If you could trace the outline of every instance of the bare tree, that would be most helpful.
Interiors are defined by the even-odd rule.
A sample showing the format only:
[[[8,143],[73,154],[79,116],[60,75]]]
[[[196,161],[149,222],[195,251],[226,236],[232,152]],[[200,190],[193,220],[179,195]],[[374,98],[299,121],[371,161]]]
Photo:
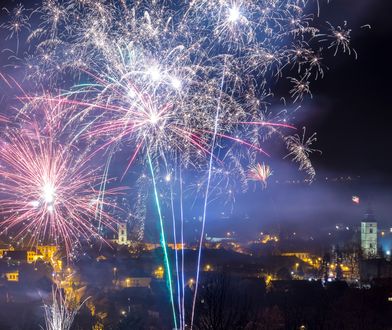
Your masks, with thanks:
[[[242,283],[225,274],[215,274],[209,276],[206,281],[202,284],[197,301],[195,321],[195,329],[202,330],[218,330],[245,329],[254,315],[254,307],[248,288]]]

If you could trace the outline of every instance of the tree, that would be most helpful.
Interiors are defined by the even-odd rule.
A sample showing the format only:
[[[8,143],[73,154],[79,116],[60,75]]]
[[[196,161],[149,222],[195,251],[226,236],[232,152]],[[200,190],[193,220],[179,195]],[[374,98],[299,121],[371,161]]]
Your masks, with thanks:
[[[225,274],[212,274],[207,278],[205,282],[200,285],[196,308],[197,313],[195,317],[194,328],[198,330],[224,330],[245,329],[246,327],[258,312],[259,304],[257,304],[257,299],[260,301],[264,292],[262,282],[257,283],[261,285],[254,285],[254,283],[247,283]]]

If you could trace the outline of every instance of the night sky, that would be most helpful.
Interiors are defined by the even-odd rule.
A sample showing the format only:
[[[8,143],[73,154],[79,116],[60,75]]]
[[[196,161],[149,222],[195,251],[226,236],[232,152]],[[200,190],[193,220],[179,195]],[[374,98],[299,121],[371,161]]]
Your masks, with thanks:
[[[313,98],[305,101],[299,123],[308,127],[309,133],[318,132],[317,149],[322,150],[322,155],[314,154],[313,161],[318,174],[316,183],[312,185],[274,184],[266,191],[259,189],[238,198],[230,220],[218,220],[220,212],[229,213],[226,206],[220,205],[211,206],[211,217],[218,219],[208,223],[207,232],[229,227],[235,229],[242,227],[248,234],[263,228],[267,223],[280,225],[286,223],[307,224],[312,228],[319,228],[321,224],[326,227],[339,223],[358,224],[370,200],[380,222],[385,226],[392,226],[392,190],[390,185],[392,181],[392,161],[390,141],[390,87],[391,71],[389,43],[392,32],[391,22],[392,2],[385,0],[334,0],[327,6],[322,6],[321,19],[330,21],[334,25],[343,24],[344,19],[352,29],[352,45],[358,53],[357,61],[353,55],[339,54],[333,59],[333,52],[324,54],[324,61],[329,70],[325,70],[325,77],[311,83]],[[357,180],[350,183],[325,183],[325,177],[331,178],[351,176]],[[351,202],[351,195],[360,195],[363,201],[362,205],[354,206]],[[0,62],[0,70],[11,71]],[[12,2],[2,1],[3,5],[12,6]],[[5,54],[0,54],[0,60],[5,63]],[[1,102],[1,113],[7,105]],[[372,28],[360,27],[369,24]],[[249,225],[243,227],[243,220]],[[199,216],[197,210],[193,216]]]
[[[390,55],[388,49],[388,41],[392,32],[390,16],[392,8],[391,2],[382,0],[370,1],[362,0],[358,1],[342,0],[332,2],[325,13],[325,17],[335,17],[334,24],[345,18],[353,29],[353,44],[358,53],[358,59],[354,60],[347,56],[338,56],[330,65],[330,71],[326,74],[324,79],[314,84],[314,96],[309,110],[311,121],[311,126],[319,133],[319,145],[323,152],[323,156],[316,161],[319,168],[342,174],[359,175],[366,177],[374,177],[380,179],[391,179],[392,158],[389,154],[390,108],[390,78],[391,74]],[[371,29],[359,27],[366,24],[370,24]]]

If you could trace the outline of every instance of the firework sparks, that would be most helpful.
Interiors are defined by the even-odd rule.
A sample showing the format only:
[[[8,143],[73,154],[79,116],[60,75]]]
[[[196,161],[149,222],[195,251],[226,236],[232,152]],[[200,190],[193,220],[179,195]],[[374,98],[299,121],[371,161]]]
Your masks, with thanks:
[[[250,167],[248,176],[250,180],[259,181],[264,189],[267,187],[267,181],[268,179],[273,173],[269,166],[263,163],[261,164],[259,163],[255,165]]]
[[[51,304],[44,304],[44,308],[45,330],[70,330],[76,316],[79,310],[83,306],[84,302],[76,306],[72,306],[72,305],[63,295],[60,288],[54,287],[52,289],[52,300]]]
[[[332,40],[332,41],[328,48],[332,48],[336,51],[334,51],[334,55],[336,55],[341,49],[345,54],[346,52],[349,54],[354,53],[355,58],[357,58],[357,54],[356,50],[351,48],[350,42],[351,38],[351,31],[352,30],[347,27],[347,22],[345,21],[343,25],[344,26],[340,26],[334,27],[331,23],[327,22],[330,28],[330,34],[325,36],[327,37],[327,38]]]
[[[286,0],[281,2],[269,1],[263,6],[250,1],[228,3],[209,1],[198,1],[173,7],[163,2],[139,2],[128,5],[122,2],[96,3],[92,1],[46,2],[36,11],[41,14],[39,28],[32,27],[28,38],[33,50],[27,64],[28,74],[35,79],[49,81],[55,86],[64,72],[72,72],[77,83],[60,101],[77,108],[71,121],[80,120],[84,123],[77,136],[91,139],[106,140],[100,150],[112,144],[126,142],[130,150],[129,162],[124,174],[137,159],[147,163],[147,149],[153,158],[160,157],[166,163],[168,159],[179,159],[178,164],[203,163],[223,144],[228,145],[238,143],[252,150],[249,162],[237,165],[246,167],[253,162],[255,152],[264,152],[260,145],[265,138],[264,129],[270,126],[269,135],[283,128],[290,114],[286,113],[284,122],[264,121],[269,109],[263,109],[261,100],[272,86],[267,78],[270,73],[281,77],[283,68],[288,66],[299,75],[289,78],[294,87],[288,92],[294,102],[300,101],[307,95],[311,96],[310,80],[324,75],[319,43],[326,42],[328,47],[350,53],[350,31],[345,24],[335,28],[330,24],[326,33],[312,26],[312,16],[305,14],[305,3],[295,0]],[[25,10],[21,7],[17,16],[24,22]],[[220,107],[215,133],[215,108]],[[56,100],[44,96],[47,102]],[[210,148],[216,138],[216,148]],[[285,134],[274,134],[281,138]],[[197,29],[199,25],[206,28]]]
[[[294,85],[290,91],[291,96],[295,99],[294,100],[293,102],[302,101],[305,95],[309,95],[312,96],[310,88],[310,83],[308,80],[308,75],[305,76],[299,79],[294,78],[290,78],[290,82]]]
[[[10,121],[4,116],[0,115],[0,122],[3,122],[6,123]]]
[[[310,42],[316,39],[318,30],[310,26],[311,18],[303,14],[303,6],[299,1],[268,2],[265,7],[248,1],[230,4],[201,1],[175,8],[161,2],[125,4],[107,3],[96,3],[89,1],[64,3],[49,1],[40,8],[42,23],[39,28],[32,30],[29,40],[37,45],[32,74],[35,79],[45,72],[43,79],[54,78],[68,69],[78,75],[87,75],[89,82],[76,85],[69,94],[88,99],[88,101],[75,101],[83,110],[75,115],[81,118],[88,118],[87,113],[92,115],[94,124],[87,126],[86,136],[108,137],[108,144],[126,140],[135,146],[128,166],[137,159],[146,159],[147,148],[152,155],[170,158],[180,155],[182,159],[200,159],[204,162],[210,153],[217,102],[222,104],[218,119],[217,138],[246,144],[248,139],[257,142],[246,145],[257,151],[260,147],[256,137],[260,132],[252,128],[262,122],[263,114],[259,108],[248,112],[245,105],[252,103],[259,104],[259,95],[245,95],[246,103],[241,95],[257,88],[254,78],[265,75],[269,71],[278,71],[288,63],[298,67],[298,73],[305,72],[306,77],[316,70],[315,76],[322,74],[321,59],[311,47]],[[293,78],[294,87],[291,93],[295,101],[310,93],[309,82]],[[281,42],[282,38],[300,39],[309,34],[309,42],[301,41],[301,47],[294,52]],[[205,20],[206,12],[216,13],[211,20]],[[241,137],[231,136],[235,130],[242,130]],[[193,28],[199,23],[207,27],[202,30]],[[225,83],[221,87],[220,80],[223,70]],[[263,40],[258,40],[255,35],[264,35]]]
[[[306,138],[306,129],[304,126],[302,136],[296,134],[285,138],[286,143],[289,153],[284,158],[291,157],[293,161],[299,163],[299,170],[304,170],[308,174],[310,182],[314,179],[316,174],[315,170],[311,162],[309,157],[311,153],[316,152],[322,153],[321,151],[311,147],[313,143],[317,141],[316,133],[312,134],[310,137]]]
[[[9,132],[1,145],[0,164],[0,192],[2,196],[0,203],[1,213],[5,218],[1,224],[2,229],[18,228],[17,238],[27,238],[30,245],[49,240],[56,243],[64,243],[68,254],[81,239],[100,238],[93,222],[99,212],[103,217],[103,224],[113,228],[113,219],[101,209],[105,203],[100,198],[100,191],[93,187],[102,180],[97,171],[88,169],[85,159],[74,156],[71,150],[60,146],[49,136],[43,136],[38,130],[38,125],[34,124],[32,130],[17,130]]]

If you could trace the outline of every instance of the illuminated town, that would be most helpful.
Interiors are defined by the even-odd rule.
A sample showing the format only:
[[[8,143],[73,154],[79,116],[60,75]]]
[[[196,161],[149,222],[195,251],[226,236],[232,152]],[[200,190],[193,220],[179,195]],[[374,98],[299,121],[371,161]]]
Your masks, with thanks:
[[[390,23],[391,2],[379,0],[181,0],[0,0],[0,330],[392,330],[392,158],[390,154],[390,56],[387,43],[392,33]]]
[[[274,328],[283,327],[286,310],[279,300],[282,294],[290,296],[294,303],[306,307],[307,301],[298,300],[298,292],[307,292],[312,295],[317,294],[325,299],[341,285],[345,285],[346,294],[368,295],[375,303],[383,305],[391,312],[392,304],[392,287],[388,286],[377,296],[378,287],[387,284],[392,275],[391,251],[392,247],[392,227],[380,229],[371,209],[367,211],[354,227],[337,224],[324,234],[330,238],[331,245],[321,253],[319,242],[305,237],[301,231],[285,234],[277,232],[264,232],[256,233],[253,240],[244,241],[234,232],[227,232],[219,237],[207,237],[203,246],[203,257],[202,274],[206,281],[223,280],[221,276],[227,276],[236,283],[240,282],[244,287],[258,292],[257,300],[266,301],[256,307],[264,310],[262,319],[257,321]],[[40,308],[44,293],[49,291],[53,282],[63,290],[67,300],[76,305],[85,302],[76,319],[87,329],[111,329],[115,323],[119,328],[142,324],[145,329],[159,329],[162,324],[169,323],[167,306],[157,303],[165,298],[165,272],[159,243],[136,242],[129,239],[126,224],[120,224],[110,247],[84,246],[84,254],[75,262],[67,264],[65,256],[59,247],[52,245],[38,245],[36,249],[30,250],[9,242],[2,242],[0,251],[1,261],[1,297],[4,308],[27,304],[32,308]],[[186,290],[193,291],[195,280],[192,276],[192,263],[196,261],[197,242],[184,246],[187,263],[185,267]],[[178,244],[168,243],[170,257],[183,248]],[[304,324],[310,324],[312,318],[304,314],[298,314]],[[275,301],[277,305],[270,306],[269,300]],[[331,317],[330,322],[338,322]]]

